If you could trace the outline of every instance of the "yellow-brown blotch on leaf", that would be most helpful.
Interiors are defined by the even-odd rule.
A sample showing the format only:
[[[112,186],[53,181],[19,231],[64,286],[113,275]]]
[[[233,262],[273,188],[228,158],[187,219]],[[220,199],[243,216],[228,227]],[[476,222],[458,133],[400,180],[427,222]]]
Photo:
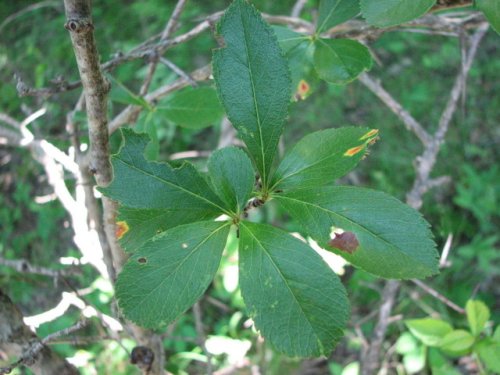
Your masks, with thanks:
[[[115,234],[117,239],[121,239],[129,230],[129,228],[128,224],[124,221],[118,221],[116,224],[116,229]]]
[[[365,145],[360,145],[362,146],[358,146],[348,149],[344,154],[344,156],[348,156],[351,157],[362,151],[365,147]]]
[[[295,96],[297,100],[302,100],[306,98],[310,90],[310,86],[307,81],[303,80],[301,80],[298,85],[297,87],[296,94]]]

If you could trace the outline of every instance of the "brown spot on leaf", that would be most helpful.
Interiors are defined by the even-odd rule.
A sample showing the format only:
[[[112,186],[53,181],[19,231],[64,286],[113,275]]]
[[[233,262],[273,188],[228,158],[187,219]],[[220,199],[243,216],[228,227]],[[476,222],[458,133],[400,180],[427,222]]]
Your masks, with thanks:
[[[351,157],[360,152],[365,148],[365,145],[360,145],[362,146],[358,146],[348,149],[344,154],[344,156],[348,156]]]
[[[143,257],[139,258],[138,257],[138,262],[142,264],[143,264],[147,263],[147,259]]]
[[[336,235],[333,239],[328,242],[330,246],[345,252],[352,254],[356,251],[359,246],[359,243],[357,239],[355,233],[347,231]]]
[[[116,232],[115,230],[116,237],[117,239],[121,239],[129,230],[129,228],[128,224],[124,221],[118,221],[116,224]]]

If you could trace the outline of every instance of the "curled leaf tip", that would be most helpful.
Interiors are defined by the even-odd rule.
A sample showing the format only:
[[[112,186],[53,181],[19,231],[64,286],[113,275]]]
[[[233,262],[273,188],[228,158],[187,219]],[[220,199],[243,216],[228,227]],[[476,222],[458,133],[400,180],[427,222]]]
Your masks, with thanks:
[[[362,136],[359,140],[366,140],[377,136],[379,131],[378,129],[373,129],[371,130]]]
[[[344,156],[348,156],[351,157],[362,151],[365,147],[365,145],[360,145],[362,146],[358,146],[348,149],[344,154]]]
[[[330,240],[328,244],[332,247],[348,253],[352,254],[356,251],[359,246],[359,243],[355,234],[347,231],[342,233],[336,233],[334,238]]]
[[[128,226],[127,222],[123,221],[118,221],[116,224],[116,229],[115,234],[117,239],[121,239],[129,230],[129,226]]]

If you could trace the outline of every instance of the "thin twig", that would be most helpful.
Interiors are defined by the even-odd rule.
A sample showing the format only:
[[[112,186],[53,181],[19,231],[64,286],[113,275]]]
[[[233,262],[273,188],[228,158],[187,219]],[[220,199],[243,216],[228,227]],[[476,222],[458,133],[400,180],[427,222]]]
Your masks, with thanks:
[[[0,368],[0,375],[8,374],[17,367],[21,365],[28,364],[33,364],[37,359],[39,353],[46,348],[46,344],[53,340],[63,336],[68,335],[79,330],[83,328],[88,324],[88,320],[84,319],[72,326],[48,335],[44,338],[40,340],[35,341],[28,349],[24,351],[19,359],[6,367]]]
[[[439,300],[452,309],[461,314],[465,314],[465,310],[432,288],[421,281],[416,279],[412,279],[411,281],[427,293]]]
[[[6,259],[0,256],[0,265],[12,268],[21,273],[34,274],[42,275],[51,277],[57,280],[60,276],[71,276],[81,274],[81,269],[73,267],[69,269],[56,270],[49,268],[33,265],[25,259]]]
[[[212,355],[207,349],[205,344],[206,340],[206,336],[203,325],[203,321],[200,303],[196,302],[193,306],[193,312],[198,339],[198,343],[201,347],[205,354],[207,358],[207,367],[206,371],[207,375],[212,375],[213,371],[212,362]]]
[[[424,145],[431,143],[431,137],[421,124],[406,110],[402,106],[399,102],[394,99],[382,86],[381,84],[374,79],[369,74],[365,73],[359,77],[360,82],[364,84],[368,88],[395,114],[399,117],[408,130],[414,133]]]
[[[299,18],[302,11],[307,2],[307,0],[297,0],[292,8],[291,17],[295,18]]]
[[[195,87],[197,84],[196,82],[189,74],[185,72],[171,61],[163,57],[160,57],[159,60],[162,64],[166,65],[169,68],[175,73],[189,82],[191,86]]]

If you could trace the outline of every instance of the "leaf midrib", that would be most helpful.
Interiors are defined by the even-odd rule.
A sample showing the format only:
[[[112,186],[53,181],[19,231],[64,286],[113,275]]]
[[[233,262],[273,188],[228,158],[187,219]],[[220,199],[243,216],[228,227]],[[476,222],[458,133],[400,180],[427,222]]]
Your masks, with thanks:
[[[332,16],[334,11],[337,9],[340,4],[342,0],[338,0],[336,4],[330,11],[323,21],[323,23],[317,28],[317,32],[321,33],[323,27],[326,23]]]
[[[184,264],[189,259],[196,253],[198,252],[199,248],[203,245],[210,239],[219,231],[223,229],[231,223],[227,222],[222,225],[218,227],[210,233],[199,243],[192,250],[181,262],[179,262],[178,266],[173,269],[168,276],[164,278],[158,285],[149,292],[142,298],[141,302],[136,304],[135,308],[128,310],[130,311],[134,311],[138,308],[141,307],[143,302],[151,295],[163,285],[166,281],[170,279],[170,277],[178,272],[178,271]],[[156,270],[161,272],[162,267]]]
[[[302,168],[297,170],[294,172],[287,175],[285,175],[276,182],[274,183],[272,188],[271,189],[271,190],[278,186],[278,184],[287,179],[306,170],[314,167],[327,159],[336,157],[340,153],[336,153],[338,154],[329,155],[323,158],[318,160],[318,161],[308,165]],[[276,173],[276,175],[279,171],[279,169]],[[293,152],[293,151],[294,150],[290,151]]]
[[[274,261],[270,254],[266,249],[259,239],[255,236],[251,229],[244,225],[244,222],[239,225],[243,225],[252,236],[267,256],[269,260],[281,278],[288,289],[290,293],[293,297],[296,303],[299,307],[302,314],[313,332],[314,332],[319,345],[321,351],[323,346],[319,337],[320,337],[314,328],[307,315],[303,309],[297,298],[288,284],[287,280],[279,268]]]
[[[134,165],[124,161],[123,159],[117,157],[116,160],[121,162],[131,168],[146,175],[164,183],[170,186],[172,186],[178,189],[199,199],[204,201],[220,210],[227,215],[231,216],[231,214],[223,208],[217,204],[200,195],[194,193],[184,188],[180,185],[178,185],[166,180],[155,175],[147,172],[139,168]]]
[[[307,205],[309,205],[313,207],[326,212],[333,215],[345,220],[354,226],[359,228],[380,240],[386,244],[391,248],[395,249],[397,252],[409,257],[415,260],[411,255],[401,250],[394,244],[379,236],[374,233],[369,229],[362,225],[341,214],[326,208],[321,207],[317,204],[298,199],[295,199],[285,195],[275,196],[275,198],[279,199],[287,199]],[[429,267],[428,265],[424,264],[425,267]],[[421,264],[420,260],[417,261]]]
[[[252,96],[255,110],[257,118],[257,122],[259,134],[259,139],[260,147],[262,162],[262,181],[264,187],[267,181],[267,180],[264,149],[264,145],[262,131],[262,124],[260,118],[260,113],[258,108],[258,104],[257,100],[252,68],[250,62],[250,57],[248,47],[248,37],[247,28],[243,16],[241,7],[239,7],[240,21],[241,21],[244,37],[244,42],[245,50],[247,61],[247,68],[249,72],[252,91]]]

